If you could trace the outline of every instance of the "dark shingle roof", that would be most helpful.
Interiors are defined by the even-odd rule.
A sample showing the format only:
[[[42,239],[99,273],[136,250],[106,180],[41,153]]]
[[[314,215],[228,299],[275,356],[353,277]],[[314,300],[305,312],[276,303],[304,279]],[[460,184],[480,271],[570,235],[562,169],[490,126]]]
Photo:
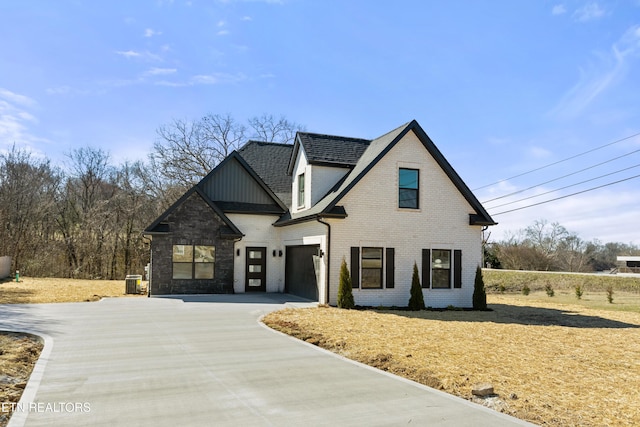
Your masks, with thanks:
[[[284,144],[254,141],[249,141],[243,147],[238,150],[238,152],[246,162],[286,206],[290,206],[291,202],[291,178],[287,173],[287,168],[292,154],[293,146],[289,144]]]
[[[360,156],[350,172],[321,200],[311,208],[294,214],[287,213],[278,220],[275,225],[284,225],[319,217],[336,215],[340,214],[336,209],[341,207],[336,205],[372,167],[402,139],[407,132],[413,131],[426,149],[440,166],[475,211],[475,214],[470,214],[470,225],[492,225],[496,224],[473,194],[417,122],[413,120],[369,142],[365,150]]]
[[[337,166],[342,166],[351,167],[355,165],[369,145],[371,141],[366,139],[335,136],[299,132],[298,136],[304,148],[309,164],[328,163]]]

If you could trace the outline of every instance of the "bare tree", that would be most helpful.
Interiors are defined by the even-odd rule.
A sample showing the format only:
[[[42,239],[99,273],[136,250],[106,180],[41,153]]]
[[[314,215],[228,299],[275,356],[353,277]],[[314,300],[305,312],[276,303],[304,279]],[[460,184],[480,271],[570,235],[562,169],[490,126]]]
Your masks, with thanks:
[[[111,215],[109,203],[116,193],[116,187],[114,181],[114,170],[109,161],[109,154],[103,150],[85,147],[73,151],[69,154],[71,175],[66,180],[64,191],[59,198],[57,219],[60,232],[64,239],[66,249],[69,272],[72,277],[84,277],[93,278],[106,276],[106,267],[103,251],[113,236],[113,222],[118,219]]]
[[[191,186],[201,179],[212,169],[229,154],[243,143],[245,138],[245,127],[237,122],[229,115],[214,115],[210,114],[197,121],[175,120],[170,124],[161,126],[156,130],[159,138],[154,144],[154,151],[150,156],[151,161],[157,165],[161,174],[171,183],[176,183],[186,188]]]
[[[160,126],[157,130],[158,139],[154,142],[153,151],[150,155],[147,173],[148,182],[155,182],[156,191],[161,188],[164,190],[178,187],[181,192],[198,182],[233,151],[239,148],[246,142],[247,128],[228,114],[209,114],[196,121],[174,120],[169,124]],[[277,118],[267,113],[247,120],[252,130],[250,137],[261,141],[289,143],[293,142],[296,132],[300,130],[305,130],[303,126],[289,121],[283,116]]]
[[[52,257],[46,253],[53,247],[48,245],[54,238],[52,218],[53,214],[53,203],[60,180],[60,172],[51,167],[49,161],[34,158],[28,151],[18,149],[14,146],[7,154],[0,155],[0,225],[0,254],[12,256],[12,269],[19,269],[30,274],[39,274],[48,267]]]
[[[298,131],[303,131],[307,130],[304,126],[290,121],[283,116],[276,118],[270,114],[263,114],[263,115],[250,118],[249,123],[254,132],[251,138],[261,141],[270,142],[293,143],[295,136]]]

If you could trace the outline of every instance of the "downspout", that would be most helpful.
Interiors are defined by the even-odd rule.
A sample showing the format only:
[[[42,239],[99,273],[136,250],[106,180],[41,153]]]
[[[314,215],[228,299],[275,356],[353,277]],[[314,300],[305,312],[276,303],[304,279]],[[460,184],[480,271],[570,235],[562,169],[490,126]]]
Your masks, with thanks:
[[[150,256],[148,278],[147,293],[147,297],[150,298],[151,296],[152,277],[153,265],[153,252],[151,248],[151,243],[152,239],[147,237],[145,234],[141,234],[142,237],[144,241],[148,241],[149,245],[149,250]]]
[[[325,280],[325,292],[326,290],[325,299],[325,304],[329,305],[329,298],[330,292],[329,294],[330,276],[330,259],[331,237],[331,225],[328,223],[323,221],[318,216],[317,221],[327,227],[327,254],[326,252],[327,260],[327,268]]]

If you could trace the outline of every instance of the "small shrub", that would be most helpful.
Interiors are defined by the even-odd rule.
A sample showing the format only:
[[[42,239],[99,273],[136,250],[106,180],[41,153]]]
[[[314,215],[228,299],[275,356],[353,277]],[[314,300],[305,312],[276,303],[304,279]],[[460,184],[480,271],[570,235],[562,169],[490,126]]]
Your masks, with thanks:
[[[550,297],[554,297],[555,293],[552,287],[548,282],[545,286],[545,290],[547,295]]]
[[[499,284],[498,287],[498,291],[500,294],[504,294],[506,290],[506,288],[503,284]]]
[[[338,290],[337,303],[338,308],[351,309],[355,307],[354,299],[352,291],[352,282],[351,277],[344,256],[343,258],[340,270],[339,286]]]
[[[575,294],[577,299],[581,299],[583,295],[584,291],[583,290],[582,285],[578,284],[579,285],[575,285]]]
[[[478,264],[476,271],[474,284],[473,303],[473,310],[487,310],[486,294],[484,282],[482,275],[482,270]]]
[[[528,296],[530,293],[530,289],[528,285],[526,284],[525,284],[522,289],[522,294],[526,296]]]
[[[408,309],[416,311],[425,309],[425,304],[422,290],[419,278],[418,268],[416,263],[414,262],[412,281],[410,291],[410,298],[408,304]]]
[[[607,299],[610,304],[614,303],[613,302],[613,295],[614,293],[612,285],[609,285],[606,289]]]

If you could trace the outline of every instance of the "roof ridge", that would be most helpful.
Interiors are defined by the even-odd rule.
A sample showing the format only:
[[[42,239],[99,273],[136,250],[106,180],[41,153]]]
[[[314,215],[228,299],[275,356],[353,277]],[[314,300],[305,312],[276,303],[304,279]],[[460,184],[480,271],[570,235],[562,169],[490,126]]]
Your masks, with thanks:
[[[401,129],[403,129],[407,127],[412,124],[416,120],[412,120],[389,131],[382,135],[375,138],[370,141],[381,139],[390,134],[396,132]]]
[[[303,135],[307,135],[319,137],[325,137],[333,139],[342,139],[356,141],[369,142],[373,141],[371,139],[352,137],[324,134],[320,133],[308,132],[298,132],[298,134]]]
[[[286,146],[292,146],[294,145],[290,143],[272,142],[266,141],[252,140],[248,140],[240,149],[241,149],[245,148],[248,144],[254,143],[262,145]]]

